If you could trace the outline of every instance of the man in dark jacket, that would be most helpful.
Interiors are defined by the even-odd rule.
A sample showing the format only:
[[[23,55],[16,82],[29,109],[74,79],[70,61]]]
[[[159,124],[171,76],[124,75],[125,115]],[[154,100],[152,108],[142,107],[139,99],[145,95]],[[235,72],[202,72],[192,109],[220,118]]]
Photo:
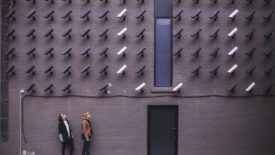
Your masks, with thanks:
[[[71,130],[71,128],[69,122],[66,118],[66,115],[61,113],[62,114],[59,114],[58,118],[59,122],[58,126],[59,134],[59,138],[62,143],[62,155],[65,155],[65,150],[68,145],[70,151],[70,155],[74,154],[73,153],[73,136]]]

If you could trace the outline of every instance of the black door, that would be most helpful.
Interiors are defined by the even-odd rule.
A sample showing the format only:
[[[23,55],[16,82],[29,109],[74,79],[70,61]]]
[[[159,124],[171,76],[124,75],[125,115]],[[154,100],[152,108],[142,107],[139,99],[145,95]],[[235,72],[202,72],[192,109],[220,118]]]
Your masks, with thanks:
[[[177,139],[178,127],[178,106],[148,106],[148,134],[147,132],[148,140],[148,155],[177,155],[177,145],[178,137]]]

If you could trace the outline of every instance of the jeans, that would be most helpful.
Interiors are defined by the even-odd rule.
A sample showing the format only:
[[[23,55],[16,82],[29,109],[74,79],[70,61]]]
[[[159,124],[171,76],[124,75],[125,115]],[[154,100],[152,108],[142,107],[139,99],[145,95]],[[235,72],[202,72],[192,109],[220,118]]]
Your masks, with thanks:
[[[72,140],[68,142],[62,142],[62,155],[65,155],[65,150],[67,146],[69,147],[70,155],[73,155],[73,141]]]
[[[83,141],[84,143],[83,144],[82,155],[90,155],[90,138],[88,142],[84,137]]]

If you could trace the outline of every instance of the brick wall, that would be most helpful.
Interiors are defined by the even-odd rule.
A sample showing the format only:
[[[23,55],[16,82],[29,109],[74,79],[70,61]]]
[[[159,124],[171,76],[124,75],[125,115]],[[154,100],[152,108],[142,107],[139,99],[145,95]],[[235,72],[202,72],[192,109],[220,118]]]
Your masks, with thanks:
[[[269,59],[262,55],[269,48],[274,48],[273,42],[274,38],[268,41],[264,40],[263,34],[274,26],[274,20],[265,23],[262,17],[275,8],[273,1],[270,5],[263,5],[263,1],[256,1],[248,6],[246,1],[239,1],[234,4],[227,4],[227,0],[220,0],[216,5],[204,0],[197,4],[183,0],[180,4],[174,3],[174,14],[183,9],[182,21],[173,21],[173,33],[183,27],[182,36],[180,40],[173,39],[173,52],[181,47],[185,48],[180,58],[173,57],[173,87],[182,81],[184,85],[179,96],[196,96],[221,95],[226,97],[180,98],[171,97],[155,98],[159,93],[152,93],[154,74],[154,25],[153,12],[154,2],[150,0],[141,5],[136,1],[127,1],[126,5],[118,1],[110,1],[106,5],[100,1],[93,1],[89,4],[74,1],[70,6],[62,1],[56,1],[53,5],[45,1],[37,1],[35,5],[25,1],[19,1],[14,8],[16,12],[16,21],[10,23],[10,29],[16,29],[16,39],[10,41],[9,48],[16,47],[16,57],[8,59],[10,66],[15,64],[15,75],[9,77],[9,141],[5,143],[0,142],[0,148],[4,155],[18,154],[19,142],[18,134],[19,120],[19,89],[26,89],[34,82],[37,97],[24,97],[24,129],[28,144],[24,143],[23,148],[40,155],[57,154],[62,150],[57,135],[57,115],[61,112],[66,113],[71,122],[75,139],[75,154],[80,154],[82,145],[80,131],[81,114],[85,111],[91,111],[95,133],[91,146],[92,154],[106,154],[145,155],[147,151],[147,105],[157,104],[164,105],[175,104],[179,105],[179,154],[214,154],[238,154],[242,155],[261,154],[269,155],[274,154],[274,115],[274,97],[233,97],[237,96],[250,96],[263,94],[263,89],[269,84],[274,82],[274,75],[264,76],[264,71],[274,64],[274,53]],[[102,96],[98,89],[108,82],[112,83],[111,92],[108,96],[123,95],[132,96],[132,98],[125,97],[109,98],[92,98],[87,96]],[[133,98],[140,95],[133,89],[142,82],[146,82],[145,92],[141,96],[149,96],[152,98]],[[84,97],[68,96],[61,91],[67,83],[72,84],[72,95],[81,95]],[[124,8],[128,9],[125,22],[120,20],[115,16]],[[233,41],[226,36],[234,27],[238,26],[239,30]],[[127,64],[128,68],[124,77],[115,73],[123,64]],[[233,22],[226,17],[237,8],[241,11]],[[227,70],[234,64],[240,65],[234,76],[229,76]],[[62,17],[68,9],[73,11],[71,22],[65,21]],[[128,29],[125,40],[119,38],[116,34],[126,26]],[[33,9],[36,9],[36,20],[32,21],[24,17]],[[89,77],[80,73],[81,69],[89,63],[91,67]],[[252,82],[257,82],[252,94],[249,94],[243,90]],[[102,40],[97,35],[109,27],[108,40]],[[215,47],[220,47],[221,51],[215,59],[208,55]],[[135,17],[141,10],[146,10],[144,22],[138,21]],[[50,28],[54,29],[54,37],[51,41],[43,36]],[[63,33],[72,27],[72,38],[68,41],[62,37]],[[219,36],[215,41],[208,37],[216,28],[220,28]],[[144,40],[135,38],[136,33],[143,28],[146,28]],[[43,17],[51,10],[55,10],[53,23]],[[36,36],[35,40],[25,38],[26,34],[34,27]],[[104,47],[109,47],[108,58],[99,57],[99,53]],[[199,75],[195,78],[190,72],[199,65],[203,67]],[[199,9],[203,10],[199,21],[195,21],[190,18]],[[24,72],[32,65],[36,65],[36,74],[32,76]],[[209,16],[217,10],[221,10],[216,22],[210,21]],[[87,47],[91,48],[90,58],[81,57],[81,52]],[[115,55],[124,46],[128,46],[125,58]],[[234,58],[230,58],[227,54],[235,46],[240,47]],[[253,39],[249,40],[244,36],[253,28],[257,30]],[[221,67],[216,77],[207,73],[219,64]],[[106,10],[110,11],[107,21],[101,20],[97,17]],[[202,29],[199,40],[194,40],[190,35],[200,28]],[[55,66],[53,76],[44,74],[45,69],[51,65]],[[91,29],[89,40],[81,38],[80,34],[89,28]],[[90,18],[88,22],[80,18],[86,10],[91,10]],[[108,76],[103,76],[98,73],[105,65],[109,65]],[[135,73],[141,65],[146,65],[144,76],[139,76]],[[256,13],[254,19],[250,24],[245,17],[255,9]],[[70,76],[65,76],[62,72],[69,63],[72,67]],[[26,56],[27,51],[32,48],[36,48],[36,58]],[[43,91],[50,83],[54,84],[53,94],[49,94]],[[251,58],[244,54],[251,48],[255,46],[257,50]],[[50,47],[54,47],[54,57],[50,58],[44,54]],[[191,54],[199,47],[203,48],[199,57],[195,59]],[[249,76],[245,73],[253,64],[257,65],[253,75]],[[228,93],[228,88],[235,84],[239,84],[234,95]],[[72,48],[72,56],[68,58],[61,54],[68,48]],[[135,52],[144,47],[146,48],[145,55],[142,59]]]

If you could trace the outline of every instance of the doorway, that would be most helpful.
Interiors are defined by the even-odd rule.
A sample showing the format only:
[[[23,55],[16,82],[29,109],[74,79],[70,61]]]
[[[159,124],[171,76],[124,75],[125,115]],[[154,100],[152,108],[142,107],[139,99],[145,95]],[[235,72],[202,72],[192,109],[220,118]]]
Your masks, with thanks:
[[[177,104],[172,106],[148,106],[147,125],[147,154],[150,155],[177,155],[178,131],[178,108]]]

